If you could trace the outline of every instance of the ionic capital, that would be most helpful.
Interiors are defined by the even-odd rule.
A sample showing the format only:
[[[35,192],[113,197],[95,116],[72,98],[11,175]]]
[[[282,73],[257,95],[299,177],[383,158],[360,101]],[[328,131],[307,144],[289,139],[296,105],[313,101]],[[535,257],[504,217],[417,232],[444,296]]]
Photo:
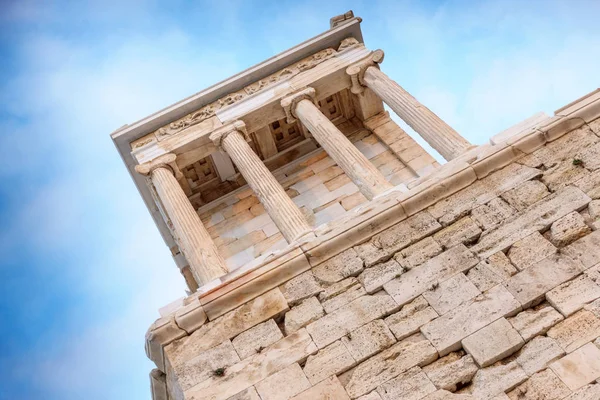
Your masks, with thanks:
[[[151,175],[152,172],[159,168],[164,168],[170,170],[178,181],[183,175],[176,163],[176,155],[172,153],[167,153],[156,158],[146,163],[135,166],[135,170],[142,175],[147,176]]]
[[[238,132],[243,135],[243,137],[248,141],[248,135],[245,123],[241,120],[237,120],[232,122],[217,129],[210,134],[209,138],[220,150],[222,147],[222,141],[230,134],[234,132]]]
[[[374,67],[379,68],[379,64],[383,62],[384,56],[384,52],[379,49],[372,52],[367,58],[360,61],[350,66],[346,69],[346,73],[350,75],[352,84],[350,89],[352,93],[359,94],[363,92],[366,85],[364,81],[364,73],[368,67]]]
[[[309,100],[318,107],[318,102],[317,102],[315,89],[311,87],[307,87],[290,95],[286,97],[281,100],[281,105],[284,109],[286,115],[287,123],[291,124],[292,123],[296,122],[297,118],[295,111],[297,105],[300,101],[305,100]]]

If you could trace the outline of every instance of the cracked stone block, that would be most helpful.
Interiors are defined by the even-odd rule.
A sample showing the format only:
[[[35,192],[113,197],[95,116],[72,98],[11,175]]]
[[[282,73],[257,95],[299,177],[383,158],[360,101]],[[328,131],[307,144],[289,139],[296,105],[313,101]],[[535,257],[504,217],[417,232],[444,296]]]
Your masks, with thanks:
[[[357,363],[341,341],[337,341],[320,350],[317,354],[309,356],[303,370],[311,385],[315,385],[330,376],[339,374],[349,369]]]
[[[315,278],[312,271],[308,271],[293,278],[284,284],[280,286],[280,288],[289,305],[294,305],[305,299],[318,294],[323,290],[321,286]]]
[[[471,213],[471,218],[485,230],[491,230],[503,222],[515,213],[515,209],[500,198],[495,198],[486,204],[473,209]]]
[[[512,354],[518,350],[523,346],[524,342],[522,338],[519,334],[505,318],[495,321],[462,340],[462,346],[475,360],[481,367],[486,367]]]
[[[383,400],[393,400],[397,399],[418,400],[431,393],[435,392],[436,388],[431,382],[423,371],[418,367],[414,367],[378,387],[377,390]]]
[[[323,308],[315,296],[303,301],[285,314],[284,326],[286,335],[296,332],[314,321],[316,321],[324,315],[324,311]]]
[[[428,237],[402,250],[398,253],[396,253],[395,258],[406,270],[411,269],[420,265],[439,254],[443,251],[442,247],[431,237]]]
[[[478,225],[469,217],[465,217],[442,229],[433,235],[433,239],[443,247],[447,249],[462,243],[465,244],[473,243],[480,236],[482,232]]]
[[[287,400],[290,398],[311,387],[299,364],[295,363],[280,371],[257,383],[255,387],[262,400]]]
[[[546,368],[549,364],[565,355],[564,351],[554,339],[544,336],[538,336],[533,338],[530,342],[526,343],[517,356],[516,361],[528,375],[531,375]]]
[[[586,304],[591,302],[596,299],[600,298],[600,286],[587,276],[582,275],[557,287],[546,293],[546,298],[551,305],[559,311],[566,317],[583,308]]]
[[[457,307],[461,304],[481,294],[477,288],[463,273],[459,273],[440,283],[435,287],[423,293],[424,298],[440,316]]]
[[[552,327],[565,318],[552,307],[547,305],[540,305],[540,306],[530,309],[525,310],[513,317],[507,319],[511,324],[519,333],[526,342],[538,335],[543,335]]]
[[[351,248],[341,253],[327,261],[315,267],[312,271],[316,279],[322,283],[327,284],[332,284],[352,276],[357,276],[363,269],[363,262],[354,249]]]
[[[261,350],[283,338],[283,334],[273,319],[271,319],[250,329],[240,334],[232,340],[233,347],[234,347],[241,359],[244,359],[261,351]]]
[[[555,191],[559,190],[583,178],[589,172],[584,168],[573,165],[573,159],[560,162],[548,169],[542,176],[541,180],[550,190]]]
[[[587,310],[580,310],[556,325],[547,332],[547,336],[555,339],[560,346],[568,353],[570,353],[587,343],[600,336],[600,319],[591,312]]]
[[[519,186],[502,194],[501,197],[509,203],[513,207],[519,211],[522,211],[541,200],[550,194],[547,187],[541,182],[537,180],[531,180],[525,182]]]
[[[600,231],[594,231],[594,232],[572,243],[568,246],[562,249],[564,253],[573,258],[580,261],[586,269],[594,266],[600,262]]]
[[[591,233],[591,229],[586,224],[583,217],[577,212],[572,212],[554,222],[551,227],[550,232],[550,240],[556,247],[563,247],[588,234]]]
[[[514,361],[504,364],[501,361],[491,366],[479,370],[473,378],[471,386],[469,389],[472,395],[477,399],[491,399],[495,396],[512,389],[526,380],[528,376],[522,368]]]
[[[556,361],[550,365],[550,369],[555,372],[558,377],[572,390],[575,391],[599,378],[600,378],[600,349],[590,342],[575,351]]]
[[[555,254],[557,250],[555,246],[546,239],[538,232],[534,232],[534,233],[514,243],[508,252],[508,257],[513,264],[521,271],[551,255]]]
[[[478,370],[478,367],[471,355],[465,355],[465,351],[461,351],[451,353],[430,364],[423,367],[423,370],[438,389],[443,389],[456,392],[457,386],[467,384],[473,377]]]
[[[353,331],[346,336],[342,337],[342,342],[346,347],[351,355],[357,362],[361,362],[367,358],[393,345],[396,341],[394,336],[386,324],[383,320],[375,320]]]
[[[396,339],[400,340],[413,334],[419,331],[420,327],[432,320],[438,317],[438,315],[435,311],[421,295],[411,302],[403,306],[399,312],[391,315],[385,319],[385,322],[393,333]]]
[[[367,293],[373,293],[381,289],[385,283],[402,274],[406,270],[395,260],[393,259],[386,262],[378,264],[364,270],[358,277],[358,279],[365,289]]]
[[[571,392],[567,386],[559,379],[553,371],[547,369],[533,375],[523,383],[508,393],[509,400],[559,400],[570,394]]]

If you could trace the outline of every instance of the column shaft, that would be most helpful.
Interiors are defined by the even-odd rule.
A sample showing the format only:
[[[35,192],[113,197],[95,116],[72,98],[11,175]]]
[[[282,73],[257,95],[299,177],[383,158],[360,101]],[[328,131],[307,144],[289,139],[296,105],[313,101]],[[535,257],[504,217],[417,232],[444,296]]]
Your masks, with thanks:
[[[305,217],[272,174],[248,144],[242,134],[238,131],[232,131],[224,136],[221,141],[221,146],[231,158],[270,216],[286,240],[290,243],[312,230]]]
[[[364,84],[371,89],[404,121],[447,160],[457,157],[472,146],[469,142],[425,106],[419,102],[403,88],[376,67],[367,67],[364,73]]]
[[[369,199],[393,187],[384,177],[380,172],[349,140],[309,99],[303,99],[298,102],[295,108],[294,113],[299,120],[305,125],[312,134],[315,139],[324,149],[328,154],[357,186],[363,195]]]
[[[228,270],[212,239],[202,223],[196,211],[191,204],[169,167],[154,168],[151,173],[151,179],[164,210],[172,226],[172,230],[179,248],[189,263],[193,274],[199,285],[206,283],[227,273]]]

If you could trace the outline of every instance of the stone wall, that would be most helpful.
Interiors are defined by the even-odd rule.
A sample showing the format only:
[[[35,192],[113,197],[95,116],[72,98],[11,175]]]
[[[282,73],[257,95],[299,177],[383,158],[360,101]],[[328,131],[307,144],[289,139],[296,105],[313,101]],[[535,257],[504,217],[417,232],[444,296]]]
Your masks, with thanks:
[[[287,400],[349,399],[376,400],[409,399],[441,400],[500,399],[600,399],[600,295],[600,120],[591,120],[589,109],[581,108],[568,118],[556,117],[547,128],[534,130],[493,148],[480,148],[475,156],[447,164],[433,177],[417,182],[413,192],[378,220],[344,230],[320,254],[309,244],[302,248],[310,263],[305,271],[253,295],[246,289],[227,300],[242,305],[207,317],[202,297],[191,296],[184,307],[158,321],[149,331],[146,349],[159,368],[150,375],[155,399],[220,399]],[[600,113],[596,103],[593,116]]]

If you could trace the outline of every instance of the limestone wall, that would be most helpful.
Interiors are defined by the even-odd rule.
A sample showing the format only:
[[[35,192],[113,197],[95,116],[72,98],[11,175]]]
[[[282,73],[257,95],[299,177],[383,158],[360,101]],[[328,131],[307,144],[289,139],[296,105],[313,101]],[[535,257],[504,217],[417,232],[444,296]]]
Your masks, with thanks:
[[[151,375],[155,399],[293,399],[297,400],[340,399],[384,400],[399,399],[514,399],[600,399],[600,295],[600,121],[589,118],[600,114],[598,103],[591,114],[588,107],[553,119],[548,127],[522,135],[496,147],[479,149],[472,158],[466,157],[443,167],[436,176],[416,182],[416,187],[392,206],[374,202],[369,211],[378,218],[354,214],[355,226],[325,232],[321,242],[304,244],[296,251],[305,261],[303,269],[281,269],[253,286],[252,279],[263,279],[253,275],[229,282],[231,295],[214,307],[222,289],[188,298],[184,307],[158,321],[149,331],[146,350],[158,367]]]

